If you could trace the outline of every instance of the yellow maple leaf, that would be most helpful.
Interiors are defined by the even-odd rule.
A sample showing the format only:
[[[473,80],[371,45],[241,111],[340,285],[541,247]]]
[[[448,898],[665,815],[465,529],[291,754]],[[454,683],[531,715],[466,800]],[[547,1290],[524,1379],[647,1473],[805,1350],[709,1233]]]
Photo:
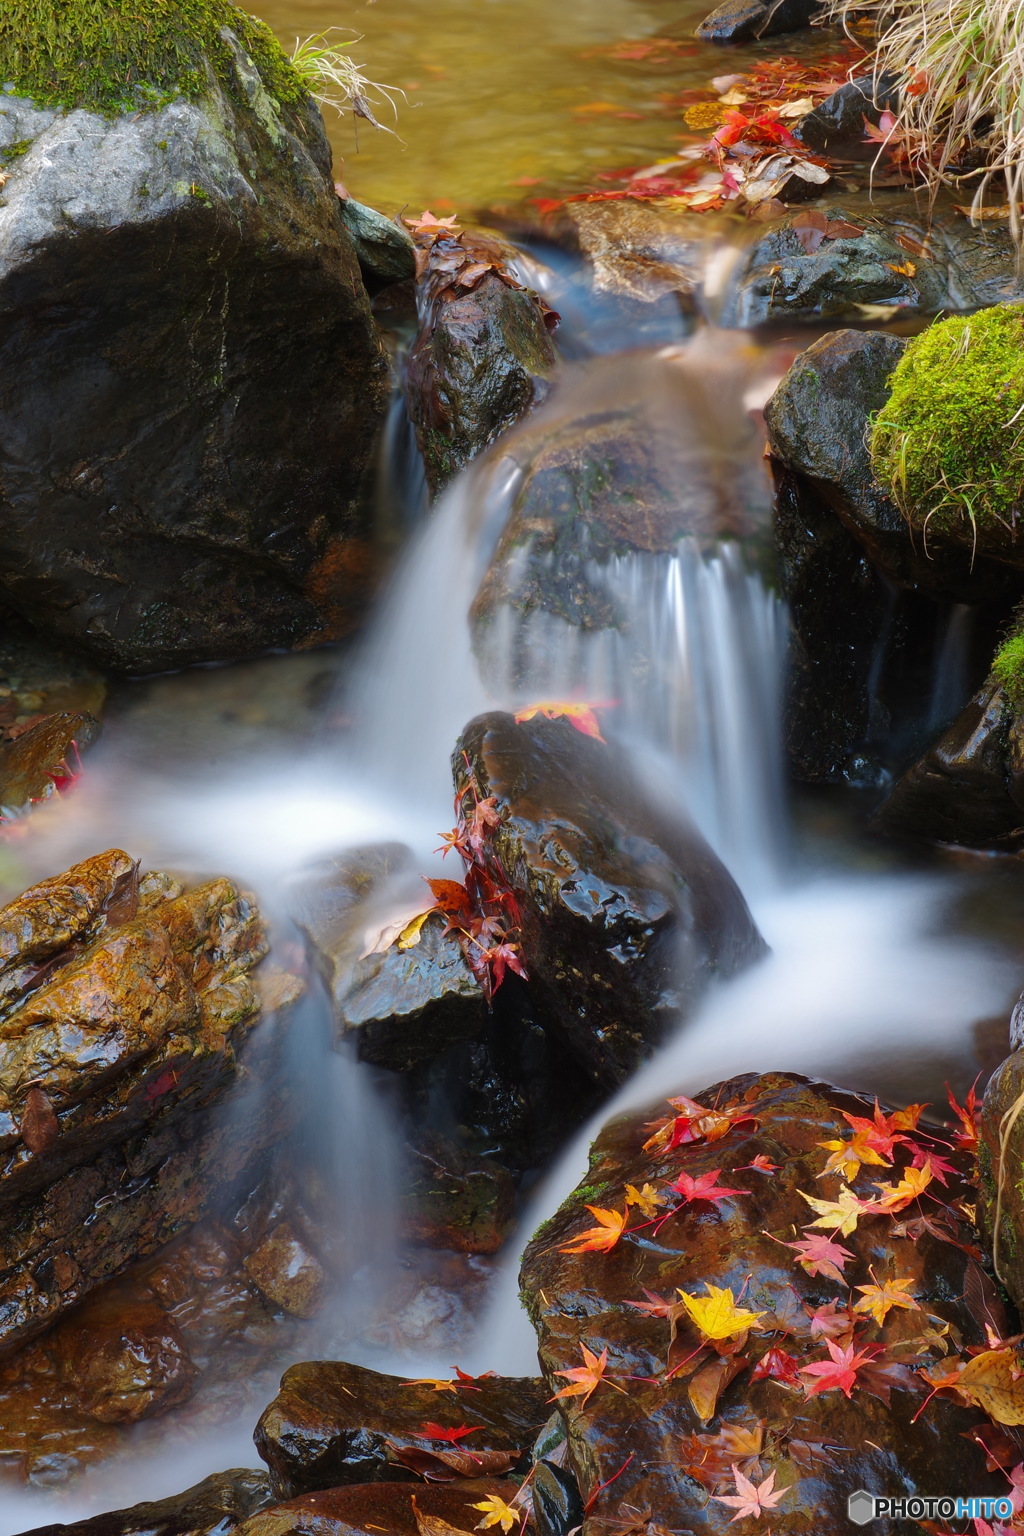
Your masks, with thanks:
[[[910,1167],[905,1169],[898,1184],[887,1184],[877,1183],[874,1187],[880,1191],[881,1199],[872,1203],[878,1211],[888,1213],[895,1213],[904,1209],[916,1199],[932,1181],[933,1176],[930,1167],[926,1166],[919,1168]]]
[[[856,1130],[848,1141],[838,1140],[822,1141],[816,1145],[832,1152],[819,1178],[834,1172],[840,1172],[848,1183],[856,1176],[862,1164],[866,1163],[886,1167],[891,1165],[887,1159],[869,1145],[867,1132]]]
[[[474,1527],[479,1530],[494,1527],[500,1525],[502,1532],[507,1533],[522,1520],[522,1513],[495,1494],[472,1505],[473,1509],[483,1512],[485,1517]]]
[[[560,1248],[560,1252],[577,1254],[590,1251],[608,1252],[616,1245],[620,1238],[627,1218],[626,1212],[622,1213],[588,1205],[585,1207],[596,1218],[598,1225],[587,1229],[565,1246]]]
[[[407,950],[419,944],[425,922],[437,908],[434,906],[422,912],[413,918],[402,930],[397,939],[397,948],[401,951]]]
[[[649,1183],[645,1183],[639,1190],[632,1184],[625,1185],[625,1197],[627,1206],[636,1206],[645,1217],[653,1218],[662,1203],[662,1198],[658,1190]]]
[[[693,1297],[680,1289],[678,1293],[682,1303],[690,1317],[705,1338],[711,1340],[720,1340],[736,1336],[758,1326],[758,1321],[765,1313],[737,1307],[734,1295],[730,1288],[721,1288],[705,1282],[706,1297]]]
[[[881,1284],[859,1285],[855,1288],[862,1293],[862,1297],[854,1304],[853,1311],[871,1314],[881,1327],[889,1311],[893,1308],[920,1310],[918,1302],[907,1290],[914,1282],[911,1276],[886,1280]]]
[[[874,1202],[865,1202],[843,1183],[836,1201],[821,1200],[802,1191],[797,1191],[819,1215],[809,1226],[838,1231],[844,1236],[850,1235],[856,1228],[859,1216],[872,1206]]]

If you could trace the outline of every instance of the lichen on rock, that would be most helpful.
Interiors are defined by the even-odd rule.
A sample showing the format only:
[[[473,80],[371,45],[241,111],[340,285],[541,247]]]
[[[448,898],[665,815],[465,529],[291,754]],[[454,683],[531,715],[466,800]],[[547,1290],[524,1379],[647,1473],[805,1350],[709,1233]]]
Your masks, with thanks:
[[[870,446],[873,467],[879,480],[887,486],[911,528],[924,537],[939,535],[1004,558],[1016,540],[1017,523],[1024,506],[1024,306],[999,305],[968,316],[954,316],[937,323],[910,342],[891,377],[889,400],[872,423]]]

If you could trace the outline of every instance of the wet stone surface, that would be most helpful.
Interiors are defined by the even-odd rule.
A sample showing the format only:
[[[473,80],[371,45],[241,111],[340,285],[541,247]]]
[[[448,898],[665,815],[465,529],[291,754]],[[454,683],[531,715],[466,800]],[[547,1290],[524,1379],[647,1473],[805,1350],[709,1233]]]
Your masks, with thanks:
[[[26,1532],[23,1536],[225,1536],[243,1521],[271,1502],[268,1482],[264,1473],[248,1469],[238,1469],[214,1475],[180,1494],[166,1499],[145,1502],[123,1510],[111,1512],[74,1522],[49,1524]]]

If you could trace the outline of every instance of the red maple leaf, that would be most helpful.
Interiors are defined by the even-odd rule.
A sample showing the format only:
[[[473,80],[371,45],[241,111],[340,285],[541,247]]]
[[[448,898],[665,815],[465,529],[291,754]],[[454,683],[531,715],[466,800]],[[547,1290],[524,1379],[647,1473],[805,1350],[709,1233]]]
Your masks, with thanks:
[[[783,1244],[796,1253],[798,1265],[810,1276],[824,1275],[842,1283],[844,1264],[855,1256],[851,1251],[823,1234],[808,1233],[798,1241]]]
[[[454,1445],[467,1436],[480,1430],[484,1426],[468,1426],[464,1425],[452,1428],[445,1428],[432,1420],[423,1423],[419,1434],[424,1437],[447,1442]]]
[[[717,1205],[720,1200],[737,1195],[747,1196],[750,1192],[743,1189],[725,1187],[716,1184],[723,1169],[719,1168],[700,1175],[695,1179],[686,1173],[681,1172],[675,1182],[668,1187],[681,1195],[685,1204],[702,1201]]]
[[[891,1162],[894,1148],[898,1144],[908,1142],[910,1138],[900,1133],[896,1123],[899,1112],[890,1117],[883,1114],[876,1099],[874,1110],[874,1116],[871,1120],[842,1111],[843,1117],[852,1128],[863,1136],[865,1145]]]
[[[946,1174],[957,1176],[958,1171],[950,1162],[931,1150],[915,1142],[911,1165],[915,1168],[925,1168],[929,1169],[933,1177],[943,1184],[947,1184]]]
[[[961,1130],[953,1132],[953,1140],[963,1149],[973,1154],[977,1152],[978,1140],[977,1112],[978,1106],[974,1084],[970,1089],[962,1106],[958,1104],[947,1083],[947,1095],[948,1101],[961,1126]]]
[[[766,1379],[773,1379],[788,1385],[799,1385],[798,1369],[795,1357],[776,1345],[768,1350],[756,1364],[751,1373],[751,1380]]]
[[[836,1302],[830,1302],[816,1309],[804,1308],[810,1320],[810,1331],[813,1338],[829,1339],[852,1335],[856,1320],[848,1305],[840,1309]]]
[[[800,1368],[800,1374],[815,1377],[813,1381],[804,1384],[805,1395],[808,1399],[828,1390],[842,1390],[849,1399],[857,1382],[857,1372],[884,1351],[881,1345],[865,1345],[858,1349],[852,1342],[845,1347],[841,1347],[828,1337],[825,1341],[830,1359],[811,1363]]]

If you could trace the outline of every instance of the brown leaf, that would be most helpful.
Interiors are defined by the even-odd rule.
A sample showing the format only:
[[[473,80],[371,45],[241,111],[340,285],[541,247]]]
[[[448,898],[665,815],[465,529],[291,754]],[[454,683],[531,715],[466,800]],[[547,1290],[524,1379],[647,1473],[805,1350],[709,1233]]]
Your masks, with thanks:
[[[140,861],[136,860],[128,871],[117,878],[113,885],[104,907],[105,922],[108,928],[118,927],[134,919],[138,912],[139,894],[139,873]]]
[[[36,1155],[46,1152],[55,1142],[60,1134],[59,1123],[48,1096],[39,1084],[32,1084],[27,1091],[20,1124],[20,1134],[29,1152]]]
[[[692,1434],[682,1438],[682,1463],[685,1471],[711,1493],[731,1485],[732,1470],[735,1466],[746,1476],[761,1476],[759,1458],[763,1448],[765,1424],[761,1419],[752,1422],[726,1423],[718,1434]]]
[[[456,286],[465,290],[469,290],[476,286],[488,273],[495,270],[493,263],[485,262],[475,262],[466,266],[459,272],[456,282]]]
[[[468,1532],[463,1528],[455,1527],[441,1517],[429,1514],[420,1510],[417,1505],[415,1495],[413,1495],[411,1504],[419,1536],[472,1536],[472,1532]]]
[[[522,1452],[494,1451],[472,1452],[459,1448],[431,1450],[414,1446],[397,1446],[388,1441],[390,1459],[404,1466],[430,1482],[448,1482],[460,1477],[473,1478],[505,1475],[519,1460]]]
[[[841,219],[829,221],[826,227],[825,234],[826,238],[831,240],[851,238],[858,238],[865,233],[864,227]]]
[[[719,1357],[705,1365],[690,1378],[687,1389],[689,1400],[699,1418],[706,1424],[714,1417],[719,1397],[726,1386],[748,1366],[749,1362],[744,1356],[737,1355],[729,1357]]]
[[[959,1374],[955,1389],[964,1398],[980,1407],[997,1423],[1011,1426],[1024,1424],[1024,1373],[1015,1351],[1009,1348],[985,1351],[973,1357]]]
[[[927,256],[928,252],[927,246],[918,240],[906,234],[895,234],[895,242],[902,249],[912,256],[921,257]]]

